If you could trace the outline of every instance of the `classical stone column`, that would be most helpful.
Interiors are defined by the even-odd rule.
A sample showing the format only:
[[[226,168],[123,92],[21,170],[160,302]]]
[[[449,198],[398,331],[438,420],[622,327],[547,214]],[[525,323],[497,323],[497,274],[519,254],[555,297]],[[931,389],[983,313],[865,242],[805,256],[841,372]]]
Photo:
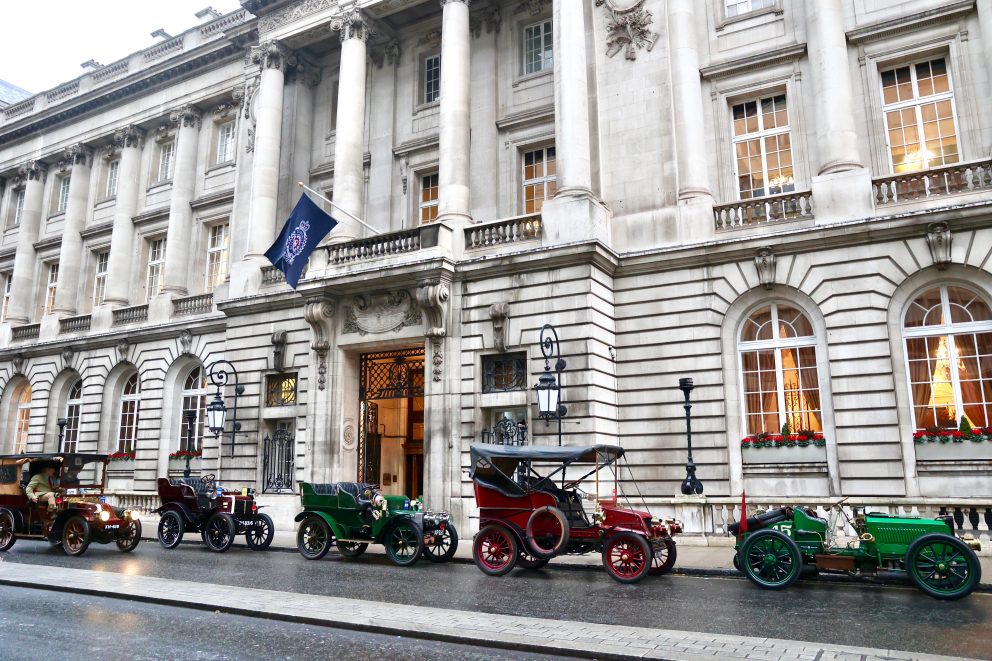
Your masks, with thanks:
[[[678,196],[680,200],[711,196],[707,174],[703,104],[696,35],[696,20],[694,14],[695,0],[670,0],[667,4],[669,15],[668,25],[672,75],[675,135],[676,139],[679,189]]]
[[[471,40],[469,13],[470,0],[441,0],[442,10],[442,27],[439,122],[439,198],[438,221],[470,222],[470,88]]]
[[[977,6],[979,23],[981,30],[984,58],[986,63],[992,62],[992,0],[977,0]],[[992,69],[987,66],[985,67],[988,85],[987,90],[992,90]]]
[[[13,325],[27,324],[32,320],[35,304],[35,288],[36,256],[34,245],[38,241],[44,193],[44,184],[47,173],[46,165],[38,161],[30,161],[19,168],[13,189],[23,182],[25,189],[25,197],[19,225],[12,280],[11,297],[9,302],[7,320]]]
[[[341,43],[334,156],[333,203],[359,218],[363,216],[364,171],[363,167],[366,100],[367,56],[367,41],[372,33],[371,24],[358,10],[353,10],[334,19],[330,27],[339,34]],[[336,213],[335,217],[339,224],[328,238],[331,243],[351,240],[363,234],[363,228],[343,214]]]
[[[555,89],[557,195],[578,194],[592,194],[592,183],[589,116],[588,109],[589,94],[587,71],[585,15],[582,6],[569,4],[566,8],[564,0],[555,0],[553,10]]]
[[[77,144],[66,148],[63,156],[59,161],[59,168],[70,176],[67,204],[65,212],[59,260],[59,271],[53,313],[60,317],[73,316],[77,311],[76,304],[79,297],[79,285],[81,278],[82,244],[81,232],[84,227],[89,201],[88,197],[93,153],[92,149],[82,144]]]
[[[167,233],[163,291],[175,296],[185,296],[188,292],[187,285],[190,275],[192,222],[193,216],[190,204],[194,195],[196,176],[198,140],[202,114],[199,109],[191,105],[185,105],[170,114],[170,122],[178,126],[177,131],[174,168],[170,204],[170,212]]]
[[[277,218],[280,151],[286,69],[296,64],[296,54],[275,41],[267,41],[252,49],[250,59],[261,67],[259,87],[255,101],[255,114],[256,120],[248,231],[248,248],[246,259],[266,264],[264,253],[274,241]]]
[[[137,210],[138,181],[144,133],[139,127],[129,125],[120,129],[114,134],[113,141],[114,147],[120,150],[119,169],[108,269],[107,287],[104,302],[116,308],[126,306],[130,303],[134,258],[134,236],[133,217]]]

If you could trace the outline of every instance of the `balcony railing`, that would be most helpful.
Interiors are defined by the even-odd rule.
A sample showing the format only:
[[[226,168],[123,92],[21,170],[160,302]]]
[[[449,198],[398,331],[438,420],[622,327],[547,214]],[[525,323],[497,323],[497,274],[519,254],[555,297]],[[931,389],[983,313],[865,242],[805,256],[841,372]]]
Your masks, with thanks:
[[[148,305],[145,304],[128,307],[113,310],[113,315],[112,326],[120,326],[147,321],[148,317]]]
[[[40,333],[40,324],[38,323],[12,327],[12,341],[18,341],[29,340],[38,338]]]
[[[540,239],[542,234],[542,222],[540,213],[515,217],[482,224],[470,225],[465,228],[465,249],[470,250],[480,249],[505,244],[515,243]]]
[[[414,229],[388,233],[345,243],[327,245],[328,261],[329,265],[338,265],[414,252],[437,245],[439,229],[437,225],[425,225]]]
[[[89,331],[91,326],[91,315],[79,315],[81,316],[69,317],[60,319],[59,324],[59,330],[60,334],[83,332]]]
[[[262,285],[273,285],[283,283],[285,282],[285,277],[282,271],[274,266],[267,266],[262,268]]]
[[[875,204],[879,206],[901,202],[914,201],[956,194],[992,189],[992,160],[985,159],[981,161],[957,164],[923,171],[895,175],[873,179],[873,196]]]
[[[715,228],[719,231],[792,220],[813,218],[813,199],[810,191],[804,191],[750,199],[714,207]]]
[[[213,293],[207,293],[181,298],[173,299],[173,312],[175,316],[184,316],[209,313],[213,310]]]

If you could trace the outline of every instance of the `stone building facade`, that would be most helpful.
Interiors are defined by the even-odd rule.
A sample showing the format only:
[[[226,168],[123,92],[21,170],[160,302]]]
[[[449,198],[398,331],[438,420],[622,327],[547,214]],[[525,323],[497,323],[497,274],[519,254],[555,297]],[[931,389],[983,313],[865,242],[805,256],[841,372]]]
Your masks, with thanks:
[[[720,532],[743,488],[757,502],[797,498],[820,504],[841,498],[916,511],[950,506],[975,525],[992,514],[992,404],[992,114],[992,0],[509,0],[243,0],[242,8],[0,110],[0,274],[5,287],[0,335],[0,450],[69,448],[123,453],[110,482],[118,498],[151,503],[156,478],[183,470],[171,454],[195,449],[194,471],[216,474],[224,485],[257,487],[278,510],[277,526],[291,529],[295,482],[364,479],[449,509],[469,528],[475,502],[467,475],[468,445],[481,439],[557,443],[557,428],[538,419],[532,387],[544,367],[537,336],[546,322],[556,326],[564,359],[565,443],[620,443],[628,452],[623,481],[659,513],[683,516],[693,532]],[[339,224],[312,258],[298,290],[291,290],[263,256],[301,192],[299,181],[333,199]],[[203,409],[215,393],[209,369],[223,359],[237,369],[239,431],[216,437],[203,428]],[[706,497],[676,498],[687,452],[679,377],[693,377],[693,452]],[[185,412],[196,419],[190,445]],[[222,393],[232,409],[233,380]]]

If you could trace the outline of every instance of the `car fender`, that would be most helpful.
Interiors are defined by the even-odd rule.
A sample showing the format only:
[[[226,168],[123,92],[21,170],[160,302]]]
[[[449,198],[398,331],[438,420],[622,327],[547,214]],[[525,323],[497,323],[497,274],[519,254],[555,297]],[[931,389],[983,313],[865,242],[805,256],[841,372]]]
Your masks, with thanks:
[[[162,515],[170,511],[178,512],[184,519],[184,523],[189,524],[194,523],[196,520],[188,508],[182,503],[170,502],[152,511],[152,513]]]
[[[333,517],[323,512],[306,510],[295,516],[294,521],[299,522],[311,515],[316,516],[324,520],[330,529],[332,534],[335,539],[348,539],[347,531],[339,525]]]
[[[93,518],[90,513],[82,510],[74,509],[69,508],[59,513],[51,527],[48,538],[53,541],[57,541],[61,539],[63,528],[67,520],[75,516],[79,516],[86,520],[88,524],[93,522]]]

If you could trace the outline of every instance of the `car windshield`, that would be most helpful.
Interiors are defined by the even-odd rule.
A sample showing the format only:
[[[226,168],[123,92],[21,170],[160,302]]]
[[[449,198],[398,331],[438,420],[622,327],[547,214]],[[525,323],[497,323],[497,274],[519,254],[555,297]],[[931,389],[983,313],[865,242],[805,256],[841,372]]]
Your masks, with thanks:
[[[66,455],[62,463],[62,468],[60,476],[60,486],[70,495],[82,495],[88,493],[102,493],[104,478],[104,462],[99,459],[75,455]]]

